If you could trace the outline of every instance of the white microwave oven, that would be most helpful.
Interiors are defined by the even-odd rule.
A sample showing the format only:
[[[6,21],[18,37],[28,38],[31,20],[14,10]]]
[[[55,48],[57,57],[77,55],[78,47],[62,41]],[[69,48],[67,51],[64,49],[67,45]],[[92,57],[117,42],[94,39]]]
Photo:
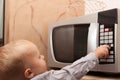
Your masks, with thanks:
[[[112,48],[109,51],[109,57],[106,59],[99,59],[99,64],[92,70],[95,71],[106,72],[119,73],[120,71],[120,10],[118,9],[111,9],[109,10],[103,11],[96,13],[88,15],[78,17],[61,21],[53,22],[55,23],[50,24],[48,32],[49,39],[48,44],[48,59],[47,57],[48,66],[52,68],[52,67],[57,68],[61,68],[65,66],[70,64],[76,60],[86,55],[100,45],[107,44]]]

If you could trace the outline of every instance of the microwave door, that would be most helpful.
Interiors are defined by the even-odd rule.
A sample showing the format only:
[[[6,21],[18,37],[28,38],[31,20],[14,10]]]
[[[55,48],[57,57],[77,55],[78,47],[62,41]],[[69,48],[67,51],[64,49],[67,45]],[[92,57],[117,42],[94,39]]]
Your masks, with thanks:
[[[99,26],[99,24],[97,23],[91,23],[89,27],[88,36],[88,40],[87,49],[87,53],[89,53],[95,50],[98,45],[98,36],[99,32],[98,34]]]

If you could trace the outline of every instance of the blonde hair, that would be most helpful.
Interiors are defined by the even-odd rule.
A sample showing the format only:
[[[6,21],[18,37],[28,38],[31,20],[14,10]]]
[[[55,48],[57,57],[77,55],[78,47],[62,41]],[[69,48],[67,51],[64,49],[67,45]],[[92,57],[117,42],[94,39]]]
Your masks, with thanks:
[[[4,80],[2,79],[6,80],[4,79],[9,78],[11,77],[12,79],[10,80],[13,80],[14,76],[15,77],[19,78],[24,77],[24,68],[25,70],[26,66],[30,66],[26,64],[25,61],[25,57],[29,55],[31,53],[38,52],[37,49],[37,48],[34,44],[29,41],[25,40],[17,40],[19,41],[14,41],[9,43],[2,47],[0,47],[0,66],[1,64],[0,69],[0,80]]]

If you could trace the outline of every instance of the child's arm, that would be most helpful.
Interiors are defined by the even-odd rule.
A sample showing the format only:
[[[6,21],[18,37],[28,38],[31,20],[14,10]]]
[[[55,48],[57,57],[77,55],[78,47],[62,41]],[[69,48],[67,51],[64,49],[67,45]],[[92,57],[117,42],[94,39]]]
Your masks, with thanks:
[[[95,67],[98,62],[98,58],[106,58],[108,56],[108,52],[109,46],[107,45],[102,45],[104,46],[100,46],[97,48],[92,52],[86,56],[76,61],[71,65],[64,68],[63,69],[69,72],[70,75],[75,77],[75,78],[79,80],[82,76],[84,76],[87,72]]]
[[[33,80],[80,80],[80,78],[86,74],[89,70],[93,69],[98,62],[98,58],[105,57],[108,55],[108,50],[109,46],[103,45],[105,46],[101,46],[95,49],[96,50],[90,53],[86,56],[76,61],[72,64],[65,67],[60,70],[52,70],[48,72],[44,73],[41,75],[39,75],[32,79]]]
[[[92,52],[86,56],[76,61],[71,65],[64,68],[62,68],[66,70],[77,79],[79,80],[82,76],[84,76],[87,72],[95,67],[98,62],[98,58],[106,58],[108,56],[108,52],[109,46],[107,45],[104,45],[100,46],[97,48]]]

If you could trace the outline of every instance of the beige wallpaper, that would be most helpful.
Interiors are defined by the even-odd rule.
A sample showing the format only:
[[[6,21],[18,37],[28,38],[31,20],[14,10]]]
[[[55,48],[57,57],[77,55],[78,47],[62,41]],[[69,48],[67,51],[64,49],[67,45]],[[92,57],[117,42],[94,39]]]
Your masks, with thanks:
[[[84,0],[85,2],[84,1],[85,5],[84,3],[85,7],[85,13],[86,15],[89,14],[95,13],[101,11],[110,9],[117,8],[119,9],[120,7],[120,0]]]
[[[13,40],[22,39],[26,39],[31,41],[35,43],[38,47],[42,54],[46,56],[47,51],[48,29],[48,24],[52,22],[61,20],[73,17],[79,16],[84,14],[84,1],[82,0],[5,0],[5,12],[6,10],[5,17],[5,24],[6,36],[5,38],[6,42],[12,41]]]

